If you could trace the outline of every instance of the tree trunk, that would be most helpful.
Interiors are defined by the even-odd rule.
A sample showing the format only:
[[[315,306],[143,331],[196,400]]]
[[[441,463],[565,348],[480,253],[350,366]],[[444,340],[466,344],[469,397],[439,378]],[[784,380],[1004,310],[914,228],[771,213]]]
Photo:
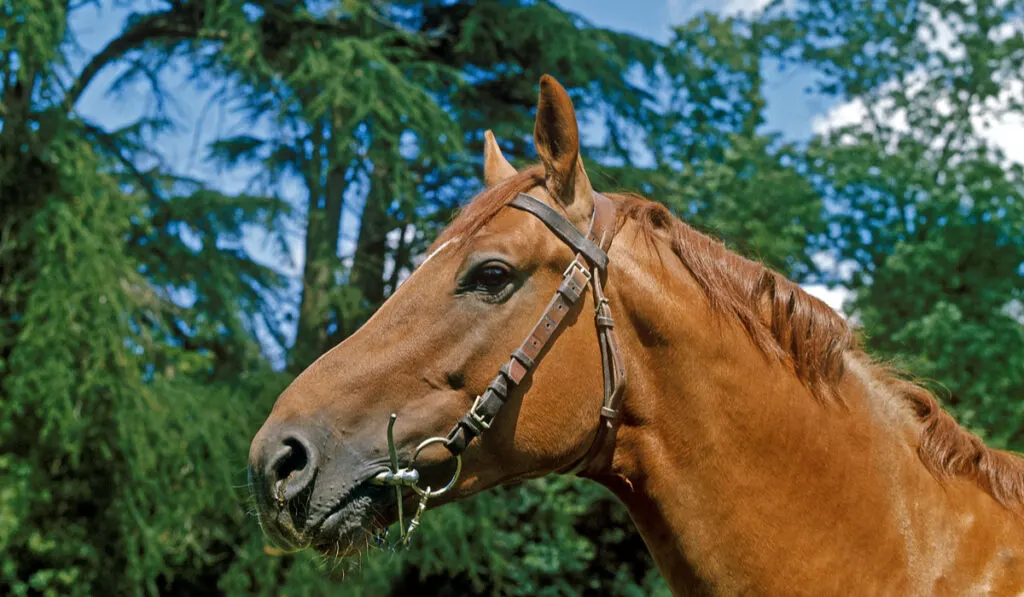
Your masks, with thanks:
[[[375,310],[385,300],[385,281],[384,274],[389,248],[387,244],[387,234],[394,226],[387,211],[391,197],[388,188],[388,168],[381,166],[375,166],[371,188],[363,211],[352,271],[352,282],[360,291],[370,311]]]
[[[325,123],[320,121],[312,134],[313,152],[306,169],[306,182],[309,192],[307,233],[305,240],[305,259],[302,282],[302,293],[295,342],[289,354],[288,370],[297,374],[328,349],[328,330],[331,320],[331,295],[335,284],[334,273],[339,264],[337,252],[343,206],[344,168],[336,159],[333,148],[324,152],[325,144],[334,144],[325,133]],[[328,172],[324,182],[323,175],[325,168]]]

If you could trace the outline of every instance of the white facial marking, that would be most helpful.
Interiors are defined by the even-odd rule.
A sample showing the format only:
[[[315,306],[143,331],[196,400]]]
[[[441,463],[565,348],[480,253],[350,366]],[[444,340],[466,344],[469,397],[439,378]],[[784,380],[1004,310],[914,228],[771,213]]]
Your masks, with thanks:
[[[450,244],[458,239],[455,237],[443,243],[423,260],[409,275],[402,281],[385,302],[361,327],[364,327],[369,324],[390,300],[395,297],[403,285],[417,272],[432,258],[438,254]]]
[[[439,253],[444,249],[450,244],[458,240],[458,237],[455,237],[448,240],[443,243],[436,249],[424,259],[420,266],[424,265],[432,258]]]
[[[429,255],[416,267],[404,281],[400,283],[396,289],[380,308],[358,329],[352,334],[353,336],[367,327],[388,302],[389,302],[397,295],[399,290],[404,286],[406,281],[414,274],[433,257],[438,254],[450,244],[459,239],[458,236],[443,243]],[[334,350],[337,346],[329,349],[316,360],[318,361],[324,358]]]

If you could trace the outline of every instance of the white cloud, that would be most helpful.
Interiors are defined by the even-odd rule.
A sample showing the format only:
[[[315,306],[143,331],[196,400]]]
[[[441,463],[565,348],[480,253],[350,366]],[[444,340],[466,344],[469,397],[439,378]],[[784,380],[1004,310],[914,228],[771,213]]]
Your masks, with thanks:
[[[706,11],[714,12],[722,15],[729,16],[741,14],[748,15],[760,13],[773,0],[666,0],[667,11],[672,24],[679,24],[687,21],[697,14]]]
[[[942,13],[936,6],[922,4],[919,9],[928,19],[917,32],[918,39],[925,43],[928,49],[942,53],[952,60],[962,60],[966,55],[966,49],[959,36],[968,29],[959,15],[949,12],[944,19]],[[1019,33],[1024,25],[1024,18],[1013,18],[989,30],[986,36],[992,41],[998,43],[1007,41]]]
[[[817,135],[823,135],[835,130],[864,122],[868,117],[868,111],[864,101],[857,99],[837,105],[826,113],[815,115],[812,120],[812,132]]]
[[[1006,84],[996,100],[987,105],[985,110],[980,110],[972,116],[972,122],[979,131],[982,137],[1005,152],[1007,159],[1024,165],[1024,113],[1010,108],[1012,104],[1021,105],[1024,101],[1024,80],[1015,80]]]
[[[771,0],[726,0],[719,11],[724,14],[736,14],[741,13],[746,14],[759,13],[769,4]],[[703,3],[713,7],[722,3],[710,0]]]
[[[966,51],[959,39],[958,34],[963,28],[962,22],[958,19],[950,21],[943,20],[941,13],[936,7],[923,3],[920,10],[927,16],[927,22],[918,31],[918,37],[929,49],[943,53],[952,60],[961,60],[966,55]]]
[[[846,317],[843,307],[844,302],[853,297],[853,292],[844,287],[830,288],[823,285],[802,285],[801,287],[809,294],[818,298],[824,302],[842,316]]]
[[[1024,102],[1024,79],[1007,82],[998,96],[982,105],[971,106],[971,123],[981,138],[1004,152],[1008,160],[1024,164],[1024,113],[1010,109],[1012,105]],[[862,100],[858,99],[834,106],[829,112],[813,117],[811,130],[816,134],[823,134],[848,126],[863,123],[870,127],[868,108]],[[883,125],[903,134],[909,132],[906,111],[894,109],[892,100],[882,100],[874,109],[875,118]],[[953,105],[948,98],[941,98],[933,104],[936,112],[948,114]],[[923,77],[911,75],[910,93],[924,81]],[[942,145],[944,139],[936,138],[932,144],[937,147]]]

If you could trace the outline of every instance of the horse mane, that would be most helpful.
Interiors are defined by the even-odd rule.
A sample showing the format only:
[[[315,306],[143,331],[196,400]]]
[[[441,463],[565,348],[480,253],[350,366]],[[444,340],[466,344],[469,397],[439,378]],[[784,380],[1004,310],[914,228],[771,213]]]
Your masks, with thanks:
[[[672,251],[700,287],[713,312],[736,318],[757,348],[767,356],[789,366],[817,400],[826,403],[842,403],[838,387],[845,374],[845,357],[849,352],[863,357],[872,376],[909,406],[921,427],[917,452],[922,463],[939,480],[962,478],[975,482],[1008,509],[1024,513],[1024,460],[1010,453],[988,447],[977,436],[960,426],[928,390],[902,377],[899,372],[872,362],[862,352],[856,337],[846,321],[822,301],[805,292],[798,284],[758,263],[729,250],[724,243],[702,233],[672,215],[664,205],[633,194],[605,194],[617,203],[619,224],[629,220],[647,240],[666,239]],[[544,183],[543,169],[536,165],[480,193],[459,215],[433,245],[471,237],[519,194]]]
[[[837,388],[845,373],[844,356],[851,352],[864,360],[871,375],[890,391],[908,404],[921,426],[917,451],[921,461],[936,478],[944,480],[960,477],[975,482],[1008,509],[1024,513],[1024,458],[986,446],[981,439],[961,426],[940,404],[930,391],[902,377],[900,372],[872,362],[862,350],[847,322],[822,301],[808,294],[797,284],[760,264],[727,249],[723,243],[697,231],[672,215],[664,205],[633,195],[610,195],[618,200],[621,216],[631,220],[645,237],[667,236],[671,249],[701,288],[714,311],[735,316],[758,348],[764,353],[792,366],[797,376],[820,401],[842,401]]]

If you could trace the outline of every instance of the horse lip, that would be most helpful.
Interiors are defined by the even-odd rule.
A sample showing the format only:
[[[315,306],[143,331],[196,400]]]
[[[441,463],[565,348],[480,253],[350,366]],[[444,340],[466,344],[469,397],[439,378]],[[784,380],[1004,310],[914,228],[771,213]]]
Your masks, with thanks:
[[[282,524],[279,520],[281,512],[275,514],[273,521],[265,521],[262,517],[258,516],[258,520],[262,531],[275,547],[287,552],[294,552],[299,550],[301,542],[297,542],[300,537],[300,533],[295,530],[290,524]],[[286,533],[284,530],[286,528],[292,529]]]
[[[326,548],[333,545],[336,541],[344,539],[355,534],[350,531],[343,536],[336,528],[344,522],[341,520],[343,512],[341,508],[338,508],[328,514],[317,528],[313,535],[313,543],[319,551],[326,551]]]
[[[372,484],[372,480],[381,472],[389,470],[387,466],[381,465],[369,467],[369,474],[363,475],[361,480],[355,483],[345,492],[339,495],[330,501],[328,506],[323,509],[324,513],[311,520],[307,523],[307,532],[310,537],[318,541],[329,535],[334,535],[337,526],[343,521],[338,515],[357,499],[364,496],[369,498],[372,504],[387,501],[391,492],[386,491],[386,487]],[[381,495],[373,495],[379,492]]]

